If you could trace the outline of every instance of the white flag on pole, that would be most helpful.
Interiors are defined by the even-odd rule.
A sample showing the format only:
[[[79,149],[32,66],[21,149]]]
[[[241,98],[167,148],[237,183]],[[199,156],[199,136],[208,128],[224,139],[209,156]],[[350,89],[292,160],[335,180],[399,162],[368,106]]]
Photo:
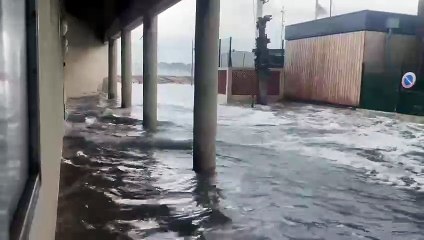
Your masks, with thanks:
[[[315,19],[318,19],[318,17],[323,15],[327,14],[327,10],[319,3],[319,0],[316,0],[315,16]]]

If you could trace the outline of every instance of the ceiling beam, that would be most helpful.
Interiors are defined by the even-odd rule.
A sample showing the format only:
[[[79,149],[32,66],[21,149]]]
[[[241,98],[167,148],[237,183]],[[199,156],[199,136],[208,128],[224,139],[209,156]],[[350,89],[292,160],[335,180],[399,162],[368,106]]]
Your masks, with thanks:
[[[119,38],[121,33],[121,29],[125,29],[132,30],[140,26],[143,22],[143,16],[149,13],[159,14],[180,1],[181,0],[163,0],[159,1],[155,0],[146,0],[142,1],[138,0],[133,0],[128,7],[117,16],[112,22],[105,32],[104,39],[105,41],[109,38]]]

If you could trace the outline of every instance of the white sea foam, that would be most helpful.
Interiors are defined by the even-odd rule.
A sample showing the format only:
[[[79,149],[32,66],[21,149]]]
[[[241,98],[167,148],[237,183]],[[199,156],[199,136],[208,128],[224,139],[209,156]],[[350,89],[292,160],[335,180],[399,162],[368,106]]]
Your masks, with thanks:
[[[80,150],[81,151],[77,151],[76,155],[79,157],[88,157],[84,152]]]
[[[419,190],[424,188],[424,147],[424,126],[420,124],[400,121],[386,114],[301,104],[289,104],[285,106],[280,106],[278,111],[270,108],[254,108],[222,105],[218,106],[218,142],[269,148],[282,154],[286,151],[294,151],[300,155],[325,159],[332,163],[343,165],[365,171],[370,181],[393,185],[404,188]],[[162,84],[158,88],[159,120],[172,122],[185,128],[185,132],[179,133],[177,129],[173,129],[173,135],[181,137],[192,137],[188,130],[192,127],[193,87],[189,85],[173,84]],[[133,103],[142,106],[142,85],[136,83],[133,87]],[[133,117],[142,118],[141,111],[133,111]]]
[[[78,166],[76,165],[72,162],[72,161],[68,159],[62,158],[62,161],[67,164],[75,166]]]
[[[145,231],[146,230],[158,228],[160,227],[158,223],[156,221],[152,220],[144,221],[139,220],[136,220],[132,221],[118,221],[118,223],[124,224],[128,224],[132,226],[134,229],[135,230],[141,230]]]
[[[86,117],[85,119],[85,123],[89,126],[94,124],[97,120],[95,117]]]

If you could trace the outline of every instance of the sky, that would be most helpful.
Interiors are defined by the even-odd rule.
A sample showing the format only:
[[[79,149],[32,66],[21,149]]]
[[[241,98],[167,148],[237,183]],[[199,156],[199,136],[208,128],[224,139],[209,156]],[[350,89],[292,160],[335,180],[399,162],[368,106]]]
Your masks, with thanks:
[[[194,38],[195,20],[195,4],[196,0],[182,0],[180,2],[159,15],[158,36],[158,60],[161,62],[176,62],[191,63],[191,52],[192,42]],[[221,9],[220,38],[224,38],[233,37],[233,47],[237,50],[251,51],[254,47],[255,31],[255,16],[256,0],[221,0]],[[271,41],[268,48],[278,48],[281,44],[282,15],[281,11],[284,4],[286,19],[285,20],[287,25],[306,21],[313,20],[315,7],[315,0],[269,0],[264,9],[264,14],[274,16],[267,28],[267,33]],[[417,12],[418,0],[333,0],[333,14],[337,15],[366,9],[409,14],[416,15]],[[135,64],[139,64],[142,48],[142,25],[132,32],[133,48],[133,52],[136,56]],[[320,0],[320,4],[328,10],[330,0]]]

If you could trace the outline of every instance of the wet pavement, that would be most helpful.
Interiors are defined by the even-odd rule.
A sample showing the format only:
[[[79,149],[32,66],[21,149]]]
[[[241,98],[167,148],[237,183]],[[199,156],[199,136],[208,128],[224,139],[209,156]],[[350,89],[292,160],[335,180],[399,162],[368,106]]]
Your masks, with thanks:
[[[130,110],[122,110],[115,107],[116,103],[94,98],[71,100],[62,160],[57,230],[57,240],[88,239],[303,239],[424,239],[424,125],[397,120],[390,114],[291,103],[252,109],[241,106],[219,106],[217,148],[217,176],[199,176],[191,171],[192,87],[187,85],[159,85],[159,131],[154,134],[143,131],[141,124],[142,105],[141,84],[133,87],[133,103],[138,103]]]

